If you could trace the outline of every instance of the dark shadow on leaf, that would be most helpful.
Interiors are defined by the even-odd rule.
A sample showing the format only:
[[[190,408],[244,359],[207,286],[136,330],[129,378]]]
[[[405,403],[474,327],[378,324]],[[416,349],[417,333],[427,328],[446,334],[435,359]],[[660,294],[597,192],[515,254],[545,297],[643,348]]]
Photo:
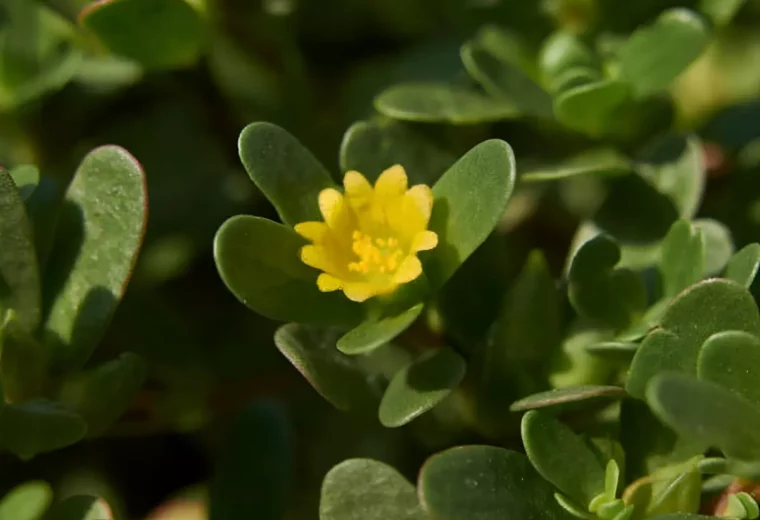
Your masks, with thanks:
[[[448,200],[444,198],[437,198],[434,203],[430,220],[429,228],[438,234],[438,244],[436,248],[430,251],[420,253],[419,257],[423,263],[425,273],[433,286],[438,287],[444,284],[454,271],[450,266],[458,266],[461,262],[459,252],[449,241],[447,224],[450,217],[450,208]]]
[[[409,369],[407,375],[407,382],[410,387],[423,392],[451,389],[458,384],[464,372],[462,359],[452,351],[446,348],[442,348],[428,354],[414,363]]]
[[[638,244],[651,243],[664,238],[671,226],[678,218],[678,212],[672,201],[665,195],[659,192],[640,175],[633,174],[616,178],[610,181],[608,196],[593,218],[597,226],[623,243]]]
[[[84,240],[84,217],[81,207],[70,201],[65,201],[60,209],[57,228],[50,255],[53,260],[44,272],[43,279],[43,301],[44,317],[48,316],[56,298],[65,285],[81,251]]]
[[[656,166],[661,166],[678,161],[687,150],[688,144],[688,140],[686,136],[679,134],[671,134],[660,138],[653,144],[646,148],[642,154],[641,160],[646,163]]]
[[[105,332],[118,303],[115,297],[107,288],[100,286],[91,289],[76,310],[71,335],[70,342],[49,330],[44,331],[45,342],[50,349],[54,350],[53,357],[60,360],[63,365],[68,368],[81,368],[91,356]]]

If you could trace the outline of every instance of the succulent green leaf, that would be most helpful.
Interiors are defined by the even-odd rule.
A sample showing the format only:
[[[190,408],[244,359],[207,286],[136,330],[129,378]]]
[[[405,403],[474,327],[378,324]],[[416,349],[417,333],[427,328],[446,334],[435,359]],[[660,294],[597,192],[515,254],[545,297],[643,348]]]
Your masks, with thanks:
[[[702,144],[696,136],[679,134],[669,134],[656,141],[642,152],[638,160],[638,172],[662,193],[670,197],[676,207],[681,218],[690,219],[695,215],[700,205],[704,191],[706,178]]]
[[[41,319],[41,300],[40,277],[32,229],[21,195],[9,173],[0,167],[0,242],[0,307],[12,309],[19,324],[27,332],[34,332]]]
[[[14,182],[20,193],[21,197],[26,202],[34,192],[39,183],[40,179],[39,169],[33,165],[20,165],[13,168],[10,172],[10,174]]]
[[[263,520],[281,520],[285,513],[287,492],[292,471],[291,443],[289,425],[282,411],[274,403],[260,402],[251,405],[240,411],[234,419],[224,444],[210,489],[209,510],[209,520],[231,520],[243,518],[255,518]]]
[[[14,453],[22,459],[27,460],[41,453],[52,451],[68,446],[82,439],[86,432],[86,422],[77,414],[58,403],[45,400],[32,400],[21,404],[9,405],[0,408],[0,446]]]
[[[699,5],[700,11],[710,18],[715,25],[719,26],[728,25],[746,2],[746,0],[700,0]]]
[[[760,375],[760,337],[741,331],[727,331],[712,335],[703,344],[698,356],[697,374],[700,379],[711,381],[733,391],[755,405],[760,409],[760,386],[758,382]]]
[[[673,225],[662,243],[659,268],[662,276],[663,296],[667,298],[674,297],[683,290],[702,279],[705,268],[705,240],[703,231],[691,222],[684,220],[679,220]]]
[[[439,453],[428,459],[421,471],[418,488],[421,500],[430,517],[439,520],[460,520],[464,518],[483,520],[503,520],[507,518],[526,520],[569,520],[575,518],[553,499],[554,488],[538,474],[524,455],[497,447],[475,445],[458,447]]]
[[[15,487],[0,500],[0,519],[5,520],[41,520],[43,516],[53,499],[53,492],[50,486],[46,482],[40,481],[30,481]]]
[[[582,175],[599,175],[603,176],[623,174],[631,171],[631,164],[629,160],[614,149],[606,148],[589,150],[558,164],[532,168],[520,175],[520,181],[525,182],[543,182],[564,179]]]
[[[104,0],[89,5],[80,14],[79,19],[81,24],[100,39],[111,52],[136,61],[145,67],[155,69],[166,69],[188,67],[198,59],[204,48],[206,37],[204,23],[199,12],[184,0]]]
[[[451,348],[441,347],[424,354],[412,363],[398,371],[391,380],[383,396],[379,409],[379,420],[385,427],[400,427],[410,422],[420,415],[430,410],[448,396],[459,384],[464,376],[466,369],[465,360]]]
[[[145,361],[138,355],[126,351],[115,359],[90,370],[70,376],[64,381],[60,394],[61,402],[81,415],[88,424],[88,437],[101,435],[126,412],[145,380],[147,373]]]
[[[419,304],[397,315],[388,317],[377,321],[367,321],[340,337],[337,342],[337,348],[345,354],[352,355],[367,353],[386,344],[403,332],[416,320],[424,308],[424,304]]]
[[[625,83],[615,80],[603,80],[585,84],[564,90],[554,99],[554,109],[557,119],[571,129],[597,137],[606,134],[615,123],[616,113],[630,98],[630,92],[628,87]]]
[[[537,365],[541,365],[559,348],[561,341],[561,324],[559,295],[546,259],[541,251],[536,250],[531,253],[503,303],[492,333],[492,337],[487,348],[491,351],[485,364],[496,370],[494,376],[499,377],[498,367],[519,366],[519,370],[529,370],[533,372]]]
[[[585,347],[586,352],[606,361],[613,363],[622,363],[627,364],[630,362],[638,348],[638,343],[619,341],[604,341],[591,344]]]
[[[665,373],[657,376],[651,381],[646,393],[647,401],[657,415],[680,435],[701,440],[707,444],[721,449],[726,456],[742,460],[760,460],[760,409],[730,390],[709,381],[699,380],[690,375],[674,373]]]
[[[654,330],[645,337],[632,362],[625,389],[633,396],[643,398],[647,383],[660,372],[673,371],[696,376],[698,353],[703,343],[715,333],[730,330],[744,331],[754,335],[760,335],[760,316],[753,298],[745,288],[734,282],[722,278],[703,281],[692,286],[675,298],[661,319],[659,328]]]
[[[337,351],[336,344],[339,334],[334,331],[314,328],[293,323],[281,327],[275,332],[274,340],[277,347],[282,353],[323,397],[339,410],[361,412],[375,409],[378,399],[378,395],[372,383],[364,372],[360,370],[356,359]]]
[[[128,152],[118,146],[104,146],[94,150],[85,157],[68,188],[59,219],[52,255],[56,259],[46,271],[44,293],[49,310],[44,326],[46,343],[50,346],[55,366],[73,369],[81,367],[88,359],[100,340],[125,290],[137,258],[144,236],[147,219],[147,195],[144,174],[140,165]]]
[[[735,250],[733,241],[730,230],[723,224],[718,221],[711,219],[698,219],[693,221],[694,225],[701,230],[705,244],[705,255],[704,276],[713,276],[723,272],[731,258]]]
[[[581,506],[586,506],[597,496],[605,491],[605,470],[596,456],[580,437],[550,414],[537,410],[531,410],[522,419],[522,437],[527,456],[535,469],[565,495]]]
[[[355,324],[359,322],[363,314],[362,308],[339,292],[326,293],[319,291],[316,282],[319,272],[301,262],[299,250],[308,242],[289,228],[264,218],[243,215],[230,218],[219,228],[214,243],[214,256],[221,278],[230,290],[238,299],[252,310],[274,320],[323,325]]]
[[[293,226],[301,222],[322,220],[318,202],[319,193],[324,189],[336,186],[330,174],[314,156],[295,138],[285,130],[273,124],[265,122],[255,122],[244,128],[239,137],[238,144],[240,158],[251,179],[274,206],[283,222],[288,225]]]
[[[322,486],[319,513],[320,520],[385,520],[389,519],[406,520],[423,520],[427,519],[418,500],[415,487],[393,468],[375,460],[367,459],[349,459],[332,468],[325,477]]]
[[[545,40],[539,54],[539,66],[546,82],[552,86],[555,92],[560,92],[568,88],[567,81],[568,74],[572,72],[574,76],[578,76],[577,71],[581,71],[591,80],[598,79],[599,74],[596,70],[598,66],[597,59],[588,47],[581,40],[578,36],[569,31],[559,31],[555,32]]]
[[[746,246],[732,256],[727,265],[724,275],[725,278],[732,280],[748,288],[751,286],[755,278],[760,267],[760,244],[753,243]]]
[[[509,50],[516,47],[513,37],[497,27],[490,26],[485,28],[472,40],[463,45],[460,52],[462,61],[470,76],[480,83],[486,92],[495,98],[515,107],[522,114],[552,119],[553,115],[552,101],[548,93],[531,78],[523,69],[518,56],[512,56]]]
[[[710,36],[708,28],[700,16],[687,9],[679,8],[664,11],[654,23],[635,32],[619,51],[621,75],[630,85],[636,95],[646,96],[667,88],[675,78],[700,56],[709,42]]]
[[[599,235],[584,244],[574,257],[569,271],[569,295],[572,305],[580,315],[597,322],[620,330],[630,324],[634,318],[646,309],[646,296],[643,283],[636,273],[626,269],[614,269],[620,258],[620,250],[614,241],[603,235]]]
[[[441,287],[477,247],[483,243],[502,217],[514,188],[516,171],[514,155],[510,146],[504,141],[492,139],[475,146],[457,161],[439,180],[433,187],[434,203],[429,228],[438,234],[439,244],[431,253],[421,255],[425,273],[434,287]]]
[[[584,403],[596,402],[600,400],[606,400],[623,398],[626,394],[622,388],[616,386],[586,385],[584,386],[578,386],[554,389],[534,394],[521,399],[513,403],[510,407],[510,411],[521,411],[539,409],[561,409],[569,405],[574,405]]]
[[[648,518],[653,515],[680,512],[695,512],[699,509],[700,503],[702,479],[698,467],[698,462],[702,456],[697,456],[683,462],[662,467],[651,474],[634,482],[626,488],[624,495],[625,502],[634,506],[635,511],[632,519]]]
[[[359,171],[372,182],[387,168],[399,163],[405,168],[410,184],[424,184],[433,185],[440,177],[455,161],[456,157],[446,150],[409,125],[398,121],[379,120],[359,121],[352,125],[345,134],[341,145],[340,156],[341,171]]]
[[[98,497],[86,495],[75,495],[64,499],[53,506],[44,520],[113,520],[114,516],[109,504],[103,499]]]
[[[464,87],[438,83],[401,83],[393,86],[382,92],[374,101],[375,107],[379,112],[391,118],[409,121],[463,125],[484,123],[517,117],[519,113],[515,107],[502,101],[486,96],[475,90]]]
[[[753,298],[745,288],[734,282],[722,279],[704,280],[692,286],[675,298],[660,321],[660,328],[654,330],[647,335],[633,359],[626,384],[627,392],[636,397],[643,397],[646,386],[650,379],[660,372],[673,371],[695,375],[697,368],[697,359],[700,347],[713,334],[727,330],[739,330],[760,336],[760,317]]]

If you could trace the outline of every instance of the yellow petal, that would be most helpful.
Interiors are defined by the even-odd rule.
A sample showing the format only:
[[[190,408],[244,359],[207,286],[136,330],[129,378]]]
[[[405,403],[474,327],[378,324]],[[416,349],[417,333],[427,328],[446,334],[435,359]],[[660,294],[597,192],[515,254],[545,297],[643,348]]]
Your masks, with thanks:
[[[419,213],[419,218],[421,218],[426,228],[432,211],[433,203],[433,194],[431,188],[425,185],[415,185],[406,192],[405,199],[410,202],[409,207],[416,209]]]
[[[303,237],[315,243],[321,243],[328,231],[328,226],[323,222],[305,222],[294,225],[294,230]]]
[[[341,280],[330,275],[325,273],[323,273],[318,276],[317,280],[317,284],[320,291],[325,292],[330,292],[335,291],[341,289],[343,284]]]
[[[402,195],[407,190],[408,180],[404,168],[400,165],[394,165],[382,172],[375,183],[375,192],[379,198],[389,198]]]
[[[415,255],[410,255],[404,259],[393,277],[393,282],[399,284],[407,283],[419,277],[422,272],[422,266],[420,261]]]
[[[321,191],[318,199],[320,211],[326,223],[331,227],[335,227],[335,223],[339,220],[344,209],[345,202],[342,194],[334,188],[328,188]]]
[[[309,266],[325,271],[329,269],[330,263],[328,258],[326,249],[322,246],[308,245],[301,248],[300,256],[303,263]]]
[[[372,196],[372,186],[362,174],[356,171],[348,171],[345,175],[343,181],[345,192],[348,197],[365,198]]]
[[[432,231],[426,230],[416,234],[412,242],[411,248],[411,252],[425,251],[433,249],[438,245],[438,237],[436,233]]]
[[[343,291],[350,300],[357,302],[361,302],[365,301],[376,294],[376,292],[372,284],[361,282],[348,282],[343,286]]]

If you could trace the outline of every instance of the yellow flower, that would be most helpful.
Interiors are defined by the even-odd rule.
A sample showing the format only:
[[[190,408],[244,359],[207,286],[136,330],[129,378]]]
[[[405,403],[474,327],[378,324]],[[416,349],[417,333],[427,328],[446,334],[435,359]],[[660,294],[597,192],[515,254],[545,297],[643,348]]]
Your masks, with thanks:
[[[416,185],[408,189],[407,174],[402,166],[395,165],[384,171],[372,186],[363,175],[355,171],[346,172],[343,180],[345,195],[332,187],[319,193],[319,208],[325,222],[305,222],[295,225],[295,231],[313,243],[301,248],[301,260],[306,264],[322,271],[317,280],[318,288],[324,292],[342,290],[349,299],[360,302],[377,295],[391,293],[400,285],[418,278],[423,271],[417,252],[433,249],[438,243],[437,233],[427,230],[434,200],[431,190],[427,185]]]

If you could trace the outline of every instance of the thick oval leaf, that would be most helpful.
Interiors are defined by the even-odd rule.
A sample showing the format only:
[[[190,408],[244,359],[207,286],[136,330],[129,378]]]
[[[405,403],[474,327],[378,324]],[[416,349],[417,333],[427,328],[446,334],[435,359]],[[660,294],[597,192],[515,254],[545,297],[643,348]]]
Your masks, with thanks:
[[[340,292],[324,293],[318,289],[316,281],[319,272],[301,262],[299,250],[307,242],[290,228],[263,218],[241,215],[229,219],[219,228],[214,243],[214,256],[221,278],[232,293],[244,304],[254,311],[274,320],[323,325],[354,324],[359,322],[363,314],[361,306],[349,300]]]
[[[590,150],[557,164],[531,168],[520,175],[520,180],[524,182],[540,182],[564,179],[581,175],[593,174],[598,175],[614,175],[623,174],[631,171],[631,162],[617,151],[609,148],[602,148]]]
[[[659,269],[662,276],[663,297],[672,298],[688,287],[701,280],[705,269],[705,244],[704,233],[689,221],[679,220],[673,225],[662,243],[661,249]]]
[[[60,502],[54,505],[46,517],[46,520],[113,520],[114,516],[109,504],[103,499],[98,497],[86,495],[76,495],[67,498]]]
[[[746,399],[760,408],[760,386],[758,382],[760,378],[760,338],[742,331],[727,331],[712,335],[705,342],[700,350],[697,369],[697,374],[700,379],[711,381],[731,390]]]
[[[365,459],[349,459],[332,468],[325,477],[322,486],[319,513],[320,520],[423,520],[427,518],[420,506],[414,486],[393,468],[375,460]]]
[[[448,396],[452,390],[458,386],[465,374],[466,364],[463,358],[450,348],[441,347],[422,355],[419,359],[397,372],[390,382],[383,396],[379,410],[379,420],[385,427],[397,427],[407,424],[420,415],[430,410]]]
[[[275,333],[274,340],[277,347],[321,395],[335,407],[343,411],[366,412],[375,409],[379,396],[366,374],[360,370],[356,360],[339,352],[336,347],[338,333],[304,326],[292,323],[279,328]]]
[[[190,66],[196,61],[202,52],[206,37],[204,23],[199,13],[185,0],[103,0],[91,4],[82,11],[79,18],[81,24],[97,36],[109,50],[116,54],[132,59],[149,68],[176,68]]]
[[[128,152],[118,146],[104,146],[94,150],[85,157],[67,191],[52,252],[55,259],[46,272],[44,292],[49,311],[45,325],[45,338],[57,367],[71,369],[81,367],[88,359],[100,340],[125,290],[142,243],[147,221],[147,195],[144,174],[140,165]]]
[[[135,396],[144,383],[147,373],[145,361],[138,355],[128,352],[121,354],[118,358],[91,370],[71,376],[65,380],[60,393],[60,401],[83,417],[87,423],[89,437],[101,435],[126,412]]]
[[[605,386],[585,385],[555,389],[531,395],[513,403],[510,407],[510,411],[521,411],[537,409],[549,409],[561,408],[565,406],[601,400],[619,399],[625,397],[626,394],[624,389],[614,386]]]
[[[691,287],[675,298],[660,320],[661,329],[656,329],[646,336],[633,359],[626,384],[626,390],[635,397],[643,398],[648,381],[660,372],[675,371],[696,376],[698,352],[703,343],[713,334],[727,330],[737,330],[760,336],[760,317],[754,300],[746,289],[732,281],[721,279],[714,279],[701,282]]]
[[[634,33],[618,52],[620,63],[621,75],[631,86],[637,96],[646,96],[664,89],[701,54],[709,42],[710,36],[704,21],[696,14],[686,9],[679,8],[665,11],[652,25],[643,28]]]
[[[543,477],[579,506],[585,508],[598,495],[605,491],[605,469],[586,443],[570,429],[552,416],[542,411],[534,410],[527,413],[522,420],[521,433],[527,456],[534,467]]]
[[[400,164],[405,168],[410,184],[424,184],[433,185],[440,177],[455,161],[456,157],[424,136],[409,125],[393,120],[359,121],[350,127],[343,138],[340,153],[341,171],[359,171],[372,182],[386,169],[396,164]]]
[[[20,485],[14,488],[4,496],[0,502],[0,519],[5,520],[41,520],[43,516],[53,499],[53,492],[50,486],[46,482],[40,481],[32,481]]]
[[[541,49],[539,57],[539,66],[547,82],[551,84],[556,92],[566,89],[562,85],[568,81],[560,78],[567,77],[568,72],[582,70],[593,76],[598,77],[597,66],[597,60],[589,48],[584,44],[580,38],[570,31],[556,31],[545,40]]]
[[[676,207],[681,218],[690,219],[695,215],[700,205],[704,190],[706,178],[702,146],[698,138],[692,135],[670,134],[659,139],[643,151],[638,159],[638,172],[650,182],[661,193],[668,196]]]
[[[488,446],[463,446],[447,450],[428,459],[421,471],[418,487],[422,503],[431,517],[440,520],[460,520],[464,519],[491,520],[517,519],[524,520],[562,520],[574,518],[557,504],[553,497],[554,488],[538,474],[524,455],[500,448]]]
[[[41,315],[41,300],[40,277],[31,225],[20,193],[8,172],[0,167],[0,305],[14,310],[16,320],[26,332],[32,333],[39,323]]]
[[[570,128],[594,136],[600,136],[608,132],[610,128],[615,122],[615,114],[629,99],[630,94],[628,86],[624,83],[614,80],[604,80],[582,85],[564,90],[554,101],[554,109],[557,119]]]
[[[28,460],[40,453],[56,450],[70,445],[82,439],[86,432],[86,422],[77,414],[57,403],[45,400],[35,400],[16,405],[8,405],[0,408],[0,445],[18,455],[21,459]]]
[[[483,142],[469,151],[452,166],[433,187],[434,203],[429,228],[438,234],[439,242],[437,247],[422,259],[425,273],[434,287],[442,286],[475,249],[483,243],[502,217],[515,185],[515,160],[511,147],[503,141],[494,139]]]
[[[730,260],[733,254],[735,249],[730,230],[723,224],[718,221],[711,219],[698,219],[693,221],[694,225],[701,231],[704,238],[705,246],[705,253],[704,276],[713,276],[722,272]]]
[[[730,279],[748,288],[751,286],[755,278],[760,267],[760,244],[754,243],[746,246],[739,251],[735,253],[729,261],[724,274],[725,278]]]
[[[292,463],[290,429],[282,411],[274,403],[255,403],[238,413],[227,436],[211,487],[209,505],[209,520],[235,520],[243,518],[255,518],[263,520],[281,520],[285,513],[287,493],[292,470]]]
[[[572,305],[580,315],[597,322],[618,329],[622,329],[631,323],[637,315],[642,314],[646,307],[646,295],[643,283],[637,274],[630,270],[614,268],[620,259],[620,251],[616,243],[605,235],[598,235],[581,246],[572,261],[569,273],[569,295]]]
[[[318,196],[323,189],[336,186],[329,173],[320,163],[301,143],[285,130],[273,124],[265,122],[257,122],[249,125],[241,132],[238,142],[238,148],[241,161],[250,177],[256,185],[275,207],[283,223],[293,226],[301,222],[322,220],[318,204]]]
[[[470,76],[480,83],[485,91],[497,99],[515,107],[520,113],[549,119],[553,118],[552,100],[548,93],[523,71],[520,63],[512,56],[507,55],[501,48],[507,50],[515,46],[510,37],[497,27],[486,27],[475,38],[463,46],[460,53],[462,61]],[[498,38],[502,41],[491,41]]]
[[[474,90],[463,87],[437,83],[402,83],[389,88],[380,94],[375,100],[375,108],[381,113],[391,118],[410,121],[437,123],[466,124],[477,124],[513,118],[519,114],[516,108],[499,100],[488,97]]]
[[[649,244],[663,238],[678,217],[678,213],[672,201],[665,195],[659,192],[653,185],[640,175],[634,173],[610,179],[607,196],[593,217],[594,223],[601,229],[623,243],[632,244]]]
[[[416,320],[424,308],[424,304],[419,304],[399,314],[376,321],[371,321],[363,323],[337,340],[337,349],[346,354],[353,355],[367,353],[388,343],[405,330]]]
[[[657,375],[648,387],[646,395],[648,403],[659,417],[682,436],[700,439],[711,446],[718,447],[729,457],[744,460],[760,460],[760,410],[731,391],[711,382],[699,380],[692,376],[673,373]]]

